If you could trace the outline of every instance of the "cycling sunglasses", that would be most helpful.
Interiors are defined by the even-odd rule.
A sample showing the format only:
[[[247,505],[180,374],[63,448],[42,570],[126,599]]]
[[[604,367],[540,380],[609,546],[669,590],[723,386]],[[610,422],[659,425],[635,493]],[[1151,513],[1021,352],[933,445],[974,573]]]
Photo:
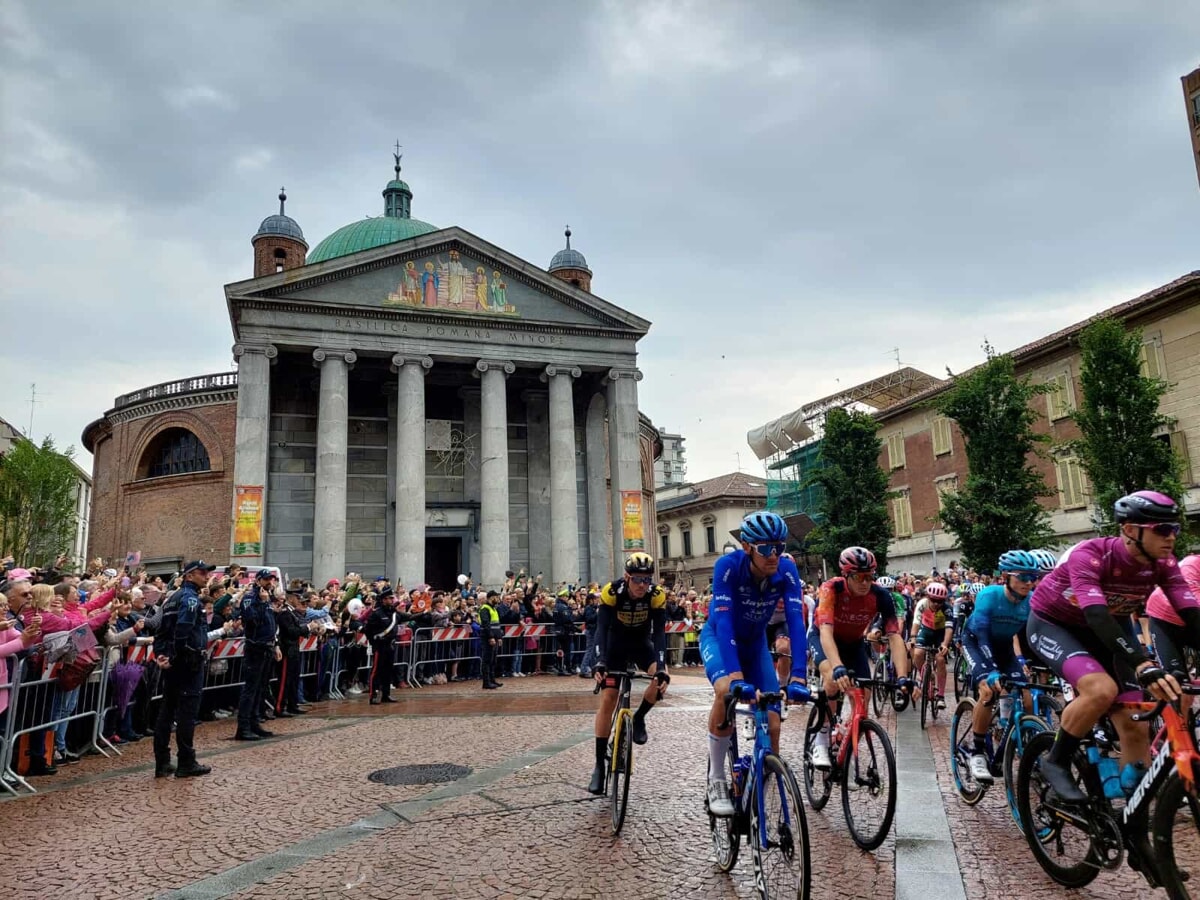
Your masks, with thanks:
[[[628,579],[635,584],[648,585],[653,582],[653,576],[632,576]]]
[[[1161,537],[1179,536],[1182,526],[1178,523],[1159,523],[1154,525],[1148,525],[1138,526],[1144,529],[1148,528],[1155,534]]]
[[[754,544],[753,548],[757,554],[764,557],[776,556],[780,556],[785,552],[786,546],[783,542],[776,542],[772,543]]]
[[[875,571],[861,571],[851,573],[849,577],[853,580],[860,582],[874,580],[875,575]]]
[[[1016,578],[1023,583],[1033,583],[1038,581],[1042,577],[1038,574],[1030,573],[1013,573]]]

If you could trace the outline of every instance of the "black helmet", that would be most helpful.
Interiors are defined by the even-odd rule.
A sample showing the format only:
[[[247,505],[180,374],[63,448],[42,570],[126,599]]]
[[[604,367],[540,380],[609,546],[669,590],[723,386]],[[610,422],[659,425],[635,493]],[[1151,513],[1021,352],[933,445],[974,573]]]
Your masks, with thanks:
[[[626,559],[624,568],[627,573],[636,574],[653,574],[655,567],[654,559],[649,554],[642,552],[634,552]]]
[[[1178,522],[1180,515],[1179,506],[1171,497],[1159,492],[1144,490],[1119,498],[1114,505],[1114,518],[1118,524],[1152,524]]]

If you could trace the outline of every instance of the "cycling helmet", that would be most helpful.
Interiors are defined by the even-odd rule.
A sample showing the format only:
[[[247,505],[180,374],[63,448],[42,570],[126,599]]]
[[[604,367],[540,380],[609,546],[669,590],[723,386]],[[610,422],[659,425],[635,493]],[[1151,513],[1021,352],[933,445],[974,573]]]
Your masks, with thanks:
[[[1058,562],[1057,556],[1054,552],[1047,549],[1036,549],[1029,552],[1038,565],[1039,570],[1047,573],[1053,570],[1056,566]]]
[[[876,583],[880,586],[890,591],[895,588],[896,582],[894,578],[885,575],[877,578]]]
[[[945,585],[940,582],[934,581],[927,585],[924,591],[926,597],[937,600],[945,601],[948,597],[948,591]]]
[[[982,582],[974,582],[969,585],[968,591],[971,596],[977,595],[985,586]]]
[[[1114,505],[1114,518],[1118,524],[1152,524],[1177,522],[1180,517],[1180,510],[1176,502],[1167,495],[1153,491],[1139,491],[1118,499]]]
[[[878,566],[873,552],[865,548],[855,546],[844,549],[839,556],[839,568],[843,576],[858,572],[874,572]]]
[[[746,516],[742,521],[740,533],[740,539],[751,544],[771,542],[780,542],[785,541],[788,535],[788,529],[782,518],[777,514],[765,511],[757,511]]]
[[[635,574],[653,574],[655,569],[655,563],[653,557],[643,552],[635,552],[626,559],[624,568],[626,573]]]
[[[1011,550],[1002,554],[998,561],[998,567],[1001,572],[1010,573],[1018,573],[1041,574],[1041,569],[1037,560],[1029,551],[1021,550]]]

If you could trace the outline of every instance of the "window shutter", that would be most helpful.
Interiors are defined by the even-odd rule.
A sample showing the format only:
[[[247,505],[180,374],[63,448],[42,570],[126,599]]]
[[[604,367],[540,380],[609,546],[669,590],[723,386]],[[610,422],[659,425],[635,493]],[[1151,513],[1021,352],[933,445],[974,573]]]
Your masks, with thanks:
[[[888,436],[888,445],[889,467],[892,469],[904,468],[905,464],[904,443],[903,432],[898,432]]]
[[[1140,349],[1141,372],[1143,376],[1153,379],[1165,379],[1165,368],[1163,356],[1163,349],[1158,339],[1156,338],[1144,342]]]
[[[1059,497],[1059,507],[1064,509],[1068,507],[1066,489],[1068,482],[1068,478],[1065,471],[1065,460],[1061,459],[1055,459],[1054,463],[1056,483]]]
[[[933,440],[933,452],[935,457],[950,453],[952,448],[950,425],[949,419],[945,417],[936,417],[933,422],[932,434]]]
[[[1083,485],[1083,475],[1082,468],[1077,459],[1070,459],[1067,464],[1069,493],[1070,493],[1070,505],[1075,506],[1082,505],[1084,492]]]
[[[1193,481],[1193,469],[1188,450],[1186,435],[1183,431],[1177,430],[1169,433],[1169,441],[1172,451],[1177,455],[1180,465],[1182,478],[1185,485],[1191,485]]]
[[[1071,377],[1067,374],[1061,374],[1047,381],[1054,387],[1047,395],[1048,418],[1052,422],[1065,417],[1074,409]]]
[[[903,495],[893,499],[893,510],[896,533],[897,537],[906,537],[912,535],[911,514],[911,509],[908,495]]]

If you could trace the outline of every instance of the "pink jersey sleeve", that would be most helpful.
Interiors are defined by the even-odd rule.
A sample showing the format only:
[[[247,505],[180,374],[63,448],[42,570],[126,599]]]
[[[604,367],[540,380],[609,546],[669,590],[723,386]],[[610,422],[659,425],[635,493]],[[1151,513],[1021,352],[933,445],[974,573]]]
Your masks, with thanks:
[[[1180,626],[1184,625],[1182,618],[1162,587],[1157,587],[1146,603],[1146,612],[1153,618]],[[1180,562],[1177,571],[1181,575],[1193,598],[1200,599],[1200,555],[1191,555]],[[1184,603],[1184,605],[1197,605]]]
[[[1109,605],[1101,582],[1103,566],[1103,562],[1094,542],[1085,542],[1076,546],[1066,560],[1071,591],[1073,596],[1073,604],[1081,609],[1091,606]]]

